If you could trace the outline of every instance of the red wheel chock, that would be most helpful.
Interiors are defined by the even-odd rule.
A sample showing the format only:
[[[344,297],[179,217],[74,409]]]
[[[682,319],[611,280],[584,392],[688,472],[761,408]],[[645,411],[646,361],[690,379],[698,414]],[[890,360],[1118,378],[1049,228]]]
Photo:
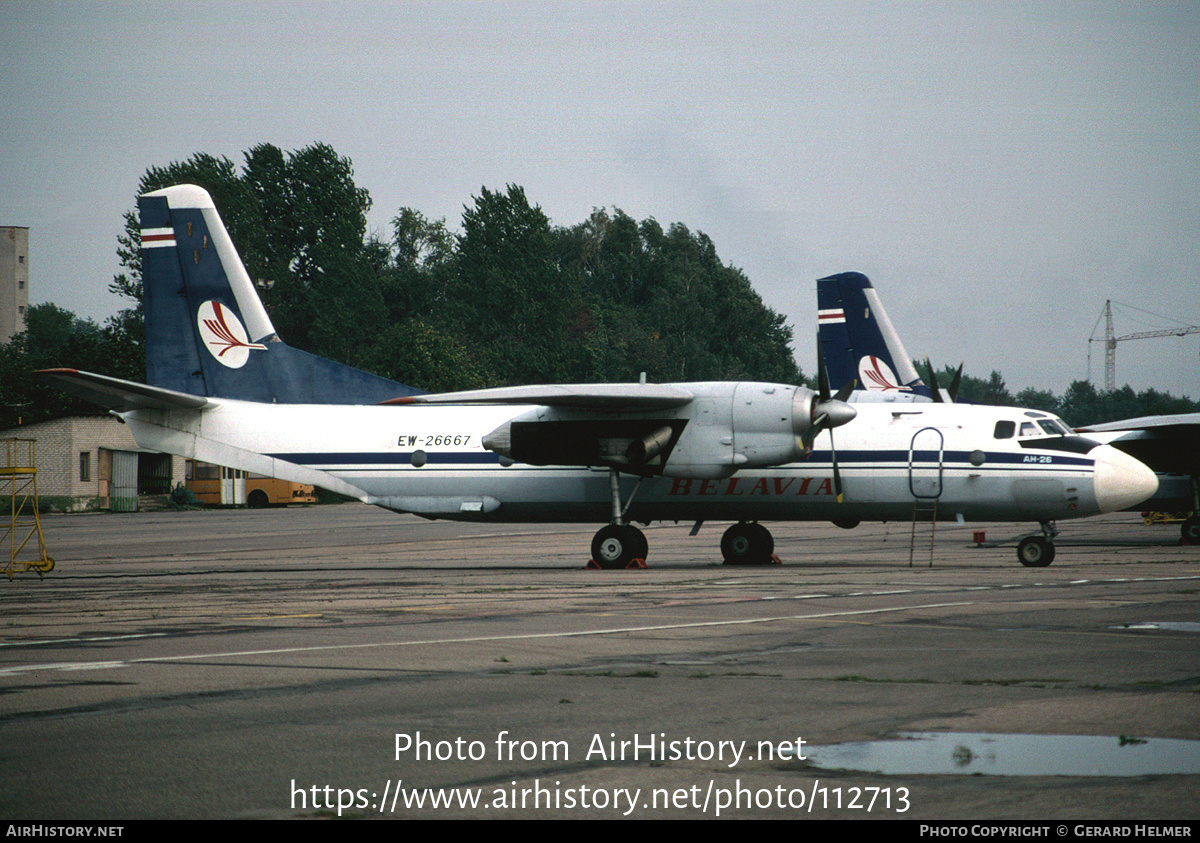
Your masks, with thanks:
[[[642,569],[648,568],[645,560],[641,558],[633,558],[624,570]],[[585,570],[605,570],[597,563],[590,558],[585,566]]]

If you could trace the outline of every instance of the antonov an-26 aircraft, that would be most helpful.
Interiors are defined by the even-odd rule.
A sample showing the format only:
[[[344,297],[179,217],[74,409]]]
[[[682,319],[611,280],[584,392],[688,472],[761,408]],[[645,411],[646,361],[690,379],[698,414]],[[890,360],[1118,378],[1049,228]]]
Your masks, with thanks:
[[[939,518],[970,520],[1048,522],[1123,509],[1154,493],[1156,478],[1143,464],[1111,447],[1072,434],[1055,418],[1019,409],[946,404],[902,405],[846,404],[850,384],[832,396],[822,366],[820,390],[782,384],[739,382],[527,386],[432,395],[291,348],[279,340],[206,190],[183,184],[140,196],[149,386],[69,369],[47,373],[72,393],[102,404],[128,423],[140,446],[341,492],[372,504],[430,518],[523,522],[606,522],[591,542],[592,559],[602,568],[624,568],[648,556],[647,539],[633,522],[732,520],[720,544],[726,563],[766,563],[773,555],[773,538],[761,521],[831,520],[839,524],[912,518],[915,501],[937,498]],[[1018,555],[1025,565],[1049,565],[1054,546],[1039,535],[1023,542]],[[1033,420],[1046,435],[1019,438],[1015,432]]]

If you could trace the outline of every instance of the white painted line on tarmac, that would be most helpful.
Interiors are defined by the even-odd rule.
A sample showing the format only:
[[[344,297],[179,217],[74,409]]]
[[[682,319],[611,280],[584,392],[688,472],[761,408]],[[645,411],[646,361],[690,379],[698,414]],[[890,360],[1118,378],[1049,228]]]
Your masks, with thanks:
[[[46,639],[11,642],[0,642],[0,647],[36,646],[69,643],[84,643],[113,641],[157,637],[165,637],[168,633],[150,633],[103,636],[78,637],[55,639]]]
[[[67,671],[126,667],[138,664],[277,655],[393,647],[426,646],[593,636],[666,631],[676,629],[701,628],[824,619],[956,606],[972,605],[974,601],[927,604],[750,619],[695,622],[603,629],[465,637],[334,645],[327,645],[141,658],[129,660],[23,665],[0,669],[0,676],[11,676],[41,670],[56,670]]]

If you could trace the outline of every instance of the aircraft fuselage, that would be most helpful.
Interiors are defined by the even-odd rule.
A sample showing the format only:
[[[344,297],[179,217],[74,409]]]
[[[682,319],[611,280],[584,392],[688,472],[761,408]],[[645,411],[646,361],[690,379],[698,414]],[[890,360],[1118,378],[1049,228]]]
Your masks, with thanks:
[[[709,418],[699,418],[692,407],[643,414],[648,418],[686,421],[678,447],[658,473],[640,479],[624,473],[619,480],[623,500],[637,489],[625,515],[631,521],[685,520],[891,520],[912,518],[914,500],[937,501],[939,519],[1048,521],[1092,515],[1121,508],[1146,489],[1148,470],[1112,448],[1078,436],[1031,435],[997,438],[997,422],[1028,423],[1030,412],[1015,408],[928,404],[899,406],[858,405],[858,418],[833,433],[845,494],[840,504],[834,492],[829,430],[819,434],[809,457],[777,465],[736,469],[720,464],[739,447],[724,434],[723,420],[736,410],[709,407]],[[274,405],[217,398],[217,405],[202,412],[139,410],[124,415],[142,446],[342,491],[381,506],[431,517],[507,521],[606,521],[613,506],[609,470],[604,466],[529,465],[507,460],[484,447],[484,437],[503,424],[539,411],[533,406],[419,406]],[[711,445],[711,470],[677,469],[672,460],[686,453],[688,435]]]

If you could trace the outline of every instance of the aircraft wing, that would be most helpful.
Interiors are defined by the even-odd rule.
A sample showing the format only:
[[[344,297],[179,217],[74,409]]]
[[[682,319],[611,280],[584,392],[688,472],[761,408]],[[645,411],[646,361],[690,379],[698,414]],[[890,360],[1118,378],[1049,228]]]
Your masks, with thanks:
[[[489,404],[532,405],[612,411],[650,411],[682,407],[694,399],[693,393],[675,386],[655,384],[564,384],[520,386],[400,397],[382,403],[391,405],[404,404]]]
[[[1182,426],[1189,426],[1195,429],[1200,428],[1200,413],[1149,416],[1087,426],[1076,428],[1080,432],[1140,431],[1155,428]]]
[[[69,394],[117,412],[125,412],[139,409],[176,410],[180,409],[199,410],[214,404],[208,398],[73,369],[48,369],[36,373],[55,381],[57,386]]]
[[[1076,431],[1087,434],[1103,434],[1095,437],[1120,449],[1140,460],[1157,472],[1172,473],[1200,474],[1200,450],[1196,447],[1200,439],[1200,413],[1180,414],[1141,417],[1081,427]]]

